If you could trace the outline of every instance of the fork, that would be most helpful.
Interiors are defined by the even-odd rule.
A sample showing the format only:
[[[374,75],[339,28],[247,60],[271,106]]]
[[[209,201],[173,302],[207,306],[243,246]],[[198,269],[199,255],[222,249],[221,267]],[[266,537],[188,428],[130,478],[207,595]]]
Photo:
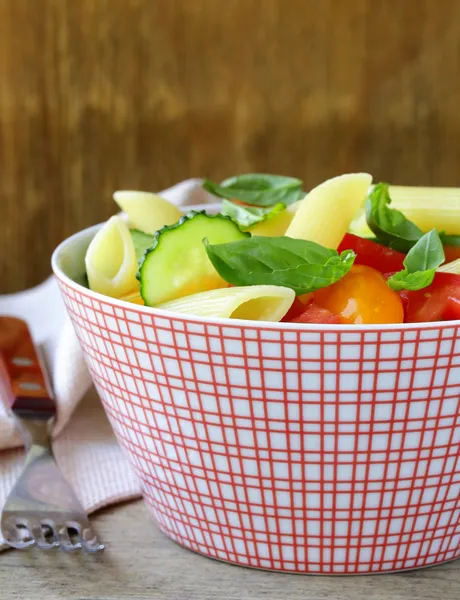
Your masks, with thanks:
[[[87,516],[72,488],[60,471],[54,459],[51,443],[51,431],[56,415],[56,404],[51,392],[44,365],[25,322],[14,317],[0,317],[0,396],[6,400],[7,406],[16,420],[22,435],[27,452],[23,469],[6,502],[1,515],[1,531],[7,545],[21,550],[34,546],[46,550],[58,547],[67,551],[81,549],[91,552],[101,551],[104,547],[98,540],[92,529]]]

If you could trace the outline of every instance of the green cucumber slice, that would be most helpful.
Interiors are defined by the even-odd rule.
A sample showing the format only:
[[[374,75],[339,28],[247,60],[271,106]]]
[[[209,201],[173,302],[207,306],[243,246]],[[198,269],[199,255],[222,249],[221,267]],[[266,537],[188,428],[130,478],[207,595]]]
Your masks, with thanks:
[[[140,262],[138,276],[140,283],[140,293],[146,305],[151,306],[193,294],[228,286],[215,269],[208,257],[202,241],[206,236],[212,244],[224,243],[250,237],[250,233],[242,232],[232,219],[221,214],[209,215],[204,211],[191,211],[173,225],[164,227],[154,235],[154,243],[145,253]]]

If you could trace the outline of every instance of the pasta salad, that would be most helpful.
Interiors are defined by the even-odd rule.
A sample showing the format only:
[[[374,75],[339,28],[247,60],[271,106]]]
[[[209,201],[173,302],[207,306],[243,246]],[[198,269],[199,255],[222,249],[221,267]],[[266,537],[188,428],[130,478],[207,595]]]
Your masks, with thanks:
[[[384,183],[373,184],[371,174],[351,173],[329,179],[305,194],[299,179],[277,175],[246,174],[230,178],[218,184],[206,179],[202,187],[222,200],[219,214],[208,214],[205,210],[182,213],[179,208],[154,193],[135,191],[116,191],[113,198],[125,215],[114,215],[100,228],[88,247],[85,259],[88,286],[94,291],[130,302],[196,316],[304,323],[343,324],[374,324],[452,320],[460,318],[460,190],[453,188],[430,188],[395,186]]]

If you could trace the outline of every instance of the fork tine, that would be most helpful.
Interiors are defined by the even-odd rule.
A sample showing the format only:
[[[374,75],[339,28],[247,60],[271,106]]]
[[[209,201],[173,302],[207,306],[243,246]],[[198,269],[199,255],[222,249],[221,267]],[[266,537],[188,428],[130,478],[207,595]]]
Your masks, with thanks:
[[[82,530],[81,538],[84,548],[89,552],[96,552],[104,550],[104,545],[99,543],[96,535],[93,531],[88,523],[86,527]]]
[[[7,545],[14,548],[18,547],[18,544],[22,542],[18,528],[17,528],[15,519],[10,518],[2,520],[2,534],[4,538]]]
[[[49,548],[59,547],[59,538],[56,529],[55,524],[53,520],[49,518],[44,518],[46,519],[41,519],[41,527],[43,536],[45,540],[49,547],[44,549],[51,549]],[[48,534],[45,534],[45,530],[48,530]]]
[[[32,535],[35,540],[36,544],[39,549],[48,550],[55,548],[60,545],[59,544],[54,537],[53,528],[47,523],[42,524],[37,518],[36,522],[35,520],[31,521],[31,529]],[[51,530],[51,541],[48,541],[45,536],[45,529]]]
[[[50,550],[58,545],[54,541],[50,543],[46,539],[43,531],[41,525],[36,526],[38,527],[33,527],[32,532],[33,537],[35,541],[37,548],[45,550]]]
[[[42,548],[42,544],[46,542],[43,537],[41,526],[39,521],[35,519],[29,519],[29,525],[31,536],[34,540],[38,548]]]
[[[29,521],[26,519],[21,518],[19,519],[14,519],[13,522],[14,522],[15,534],[11,541],[9,545],[17,549],[23,549],[31,547],[35,545],[36,543],[35,539],[32,533],[31,527]]]
[[[79,542],[73,543],[69,535],[68,528],[68,524],[64,524],[64,525],[57,527],[58,532],[59,544],[61,548],[65,551],[73,552],[74,551],[81,548],[82,544]]]
[[[66,526],[72,541],[76,538],[77,542],[72,542],[81,547],[85,547],[85,541],[82,535],[82,529],[79,521],[67,521]]]
[[[95,534],[91,528],[89,522],[86,521],[82,523],[75,521],[66,521],[65,527],[69,536],[69,541],[72,546],[70,549],[82,548],[90,553],[97,552],[104,550],[104,546],[100,544]],[[76,533],[72,536],[77,538],[78,542],[74,543],[70,537],[69,531],[75,532]]]
[[[17,534],[16,537],[5,538],[5,541],[8,546],[17,549],[21,549],[19,550],[30,548],[35,546],[35,539],[31,539],[23,540]]]

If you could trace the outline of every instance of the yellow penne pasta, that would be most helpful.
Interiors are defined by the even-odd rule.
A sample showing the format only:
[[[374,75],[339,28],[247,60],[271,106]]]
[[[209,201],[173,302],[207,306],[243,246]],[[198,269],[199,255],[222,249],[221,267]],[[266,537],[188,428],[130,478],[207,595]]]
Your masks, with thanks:
[[[123,212],[127,214],[130,226],[146,233],[153,233],[160,229],[166,225],[170,225],[177,222],[182,215],[181,211],[177,207],[158,195],[153,193],[138,191],[117,191],[112,195],[115,201]]]
[[[145,304],[140,294],[140,290],[136,290],[134,291],[121,297],[122,300],[132,303],[140,305],[144,305]]]
[[[366,196],[373,177],[365,173],[355,173],[340,176],[327,180],[312,190],[302,201],[286,233],[289,237],[313,241],[329,248],[337,248],[348,229],[357,211],[362,204]]]
[[[456,260],[450,262],[443,265],[437,269],[437,272],[441,272],[455,274],[460,274],[460,259],[456,259]]]
[[[408,219],[414,223],[425,233],[435,228],[448,234],[460,234],[460,188],[445,188],[398,186],[390,186],[389,191],[391,199],[391,208],[401,211]],[[363,237],[373,237],[373,233],[367,225],[364,207],[360,207],[349,228],[350,232]]]
[[[301,200],[289,206],[284,210],[279,213],[272,218],[257,224],[249,230],[253,236],[260,236],[275,237],[284,235],[301,203]]]
[[[295,295],[294,291],[285,287],[265,285],[257,285],[253,286],[236,287],[212,290],[195,294],[161,304],[158,308],[185,314],[200,316],[226,318],[235,318],[247,320],[280,321],[287,312],[294,301]]]
[[[86,252],[85,263],[90,289],[109,296],[119,298],[138,289],[139,285],[136,278],[137,264],[134,246],[131,235],[127,226],[119,216],[113,216],[101,228],[91,242]]]
[[[373,238],[375,235],[369,227],[368,227],[366,219],[365,208],[361,207],[349,227],[349,232],[361,237],[368,238]]]
[[[390,186],[391,206],[400,211],[410,220],[425,232],[435,228],[448,234],[460,234],[460,188],[443,188],[399,186]]]

